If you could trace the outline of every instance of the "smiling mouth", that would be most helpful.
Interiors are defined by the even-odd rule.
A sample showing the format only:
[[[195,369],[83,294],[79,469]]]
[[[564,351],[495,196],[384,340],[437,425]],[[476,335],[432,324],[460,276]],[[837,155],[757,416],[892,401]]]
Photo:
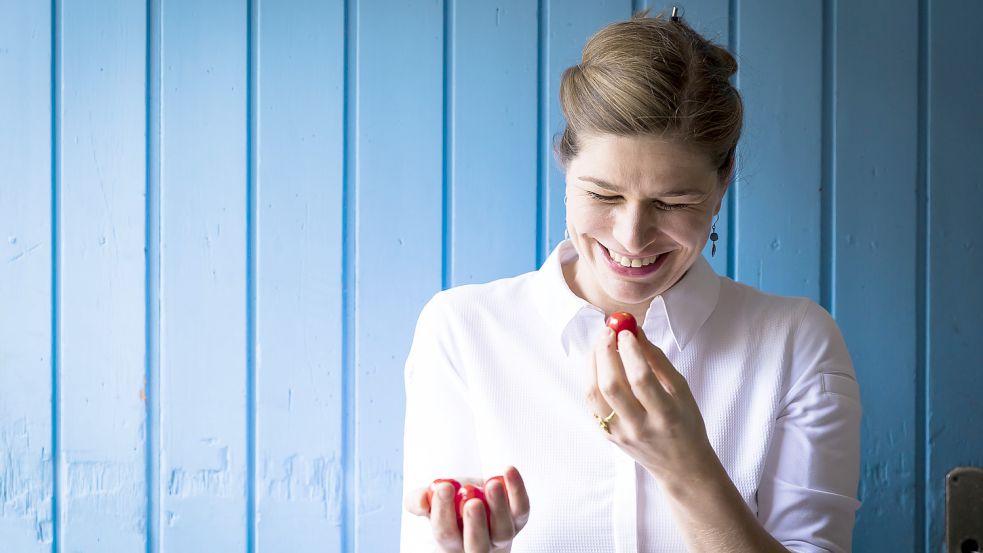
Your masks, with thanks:
[[[627,269],[635,268],[635,269],[647,267],[656,263],[668,252],[647,257],[638,257],[634,258],[622,255],[612,251],[598,241],[598,243],[605,252],[607,258],[614,264]]]

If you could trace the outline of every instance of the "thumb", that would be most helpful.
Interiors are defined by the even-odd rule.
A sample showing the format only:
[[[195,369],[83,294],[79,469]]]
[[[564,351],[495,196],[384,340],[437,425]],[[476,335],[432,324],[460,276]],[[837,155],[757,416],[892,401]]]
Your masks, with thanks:
[[[411,514],[419,516],[429,516],[430,506],[426,496],[426,488],[419,488],[406,492],[404,496],[404,508]]]

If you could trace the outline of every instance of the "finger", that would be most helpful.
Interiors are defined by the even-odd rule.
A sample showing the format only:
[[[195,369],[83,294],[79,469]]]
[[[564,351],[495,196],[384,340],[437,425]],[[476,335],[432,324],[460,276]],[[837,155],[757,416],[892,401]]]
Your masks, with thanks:
[[[404,500],[404,508],[413,515],[420,516],[429,516],[430,504],[426,497],[427,488],[418,488],[406,493]]]
[[[479,499],[469,499],[462,507],[464,518],[464,549],[465,553],[490,553],[489,529],[487,525],[486,514],[483,502]]]
[[[515,528],[515,532],[520,531],[525,525],[528,520],[530,509],[530,502],[524,482],[518,470],[511,466],[506,469],[504,475],[511,514]]]
[[[621,358],[617,350],[617,342],[613,331],[609,331],[603,347],[597,354],[597,377],[599,390],[606,401],[622,420],[631,424],[636,424],[644,418],[645,412],[642,406],[634,395],[629,384]],[[622,331],[622,335],[631,334],[630,331]],[[607,412],[600,415],[607,416]]]
[[[457,519],[454,503],[454,487],[449,483],[444,482],[436,484],[430,511],[431,526],[434,539],[444,550],[455,551],[462,551],[462,538],[460,529],[458,528]]]
[[[493,548],[503,548],[510,543],[515,534],[515,528],[510,508],[509,501],[503,477],[495,477],[485,482],[484,492],[489,505],[491,516],[490,540]]]
[[[645,334],[641,332],[639,334],[639,343],[643,355],[646,359],[665,389],[668,394],[675,396],[681,391],[688,390],[688,384],[685,379],[675,368],[666,356],[662,349],[650,342]]]
[[[589,359],[586,382],[586,401],[589,410],[597,416],[605,416],[611,411],[611,407],[604,398],[600,391],[598,386],[597,369],[597,360],[598,350],[604,347],[604,338],[602,335],[595,343],[590,352]]]
[[[623,332],[619,339],[619,353],[622,360],[626,376],[633,394],[648,412],[661,412],[667,407],[672,399],[664,388],[643,352],[641,343],[643,332],[639,329],[639,339],[629,332]]]

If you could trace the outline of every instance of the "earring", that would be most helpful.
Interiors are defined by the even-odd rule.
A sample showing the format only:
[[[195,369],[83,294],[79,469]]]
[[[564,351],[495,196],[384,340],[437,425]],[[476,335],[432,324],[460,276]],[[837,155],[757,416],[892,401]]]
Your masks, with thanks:
[[[715,229],[716,220],[712,225],[710,237],[712,244],[711,253],[711,257],[715,257],[716,247],[716,241],[720,238]],[[718,218],[719,221],[719,215]]]

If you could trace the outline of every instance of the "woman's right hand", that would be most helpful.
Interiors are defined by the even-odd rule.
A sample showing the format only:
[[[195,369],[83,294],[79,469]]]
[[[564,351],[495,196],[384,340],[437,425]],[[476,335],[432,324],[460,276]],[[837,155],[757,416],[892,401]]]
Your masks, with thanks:
[[[484,506],[480,500],[468,500],[463,507],[463,532],[458,528],[453,484],[445,482],[436,484],[431,505],[427,499],[427,488],[420,488],[407,495],[406,509],[414,515],[428,517],[440,553],[497,553],[510,551],[512,540],[527,522],[529,513],[529,499],[521,476],[515,467],[509,467],[504,474],[505,487],[500,479],[490,479],[485,485],[484,491],[490,508],[490,530],[486,518]],[[462,484],[482,485],[481,480],[459,479]]]

